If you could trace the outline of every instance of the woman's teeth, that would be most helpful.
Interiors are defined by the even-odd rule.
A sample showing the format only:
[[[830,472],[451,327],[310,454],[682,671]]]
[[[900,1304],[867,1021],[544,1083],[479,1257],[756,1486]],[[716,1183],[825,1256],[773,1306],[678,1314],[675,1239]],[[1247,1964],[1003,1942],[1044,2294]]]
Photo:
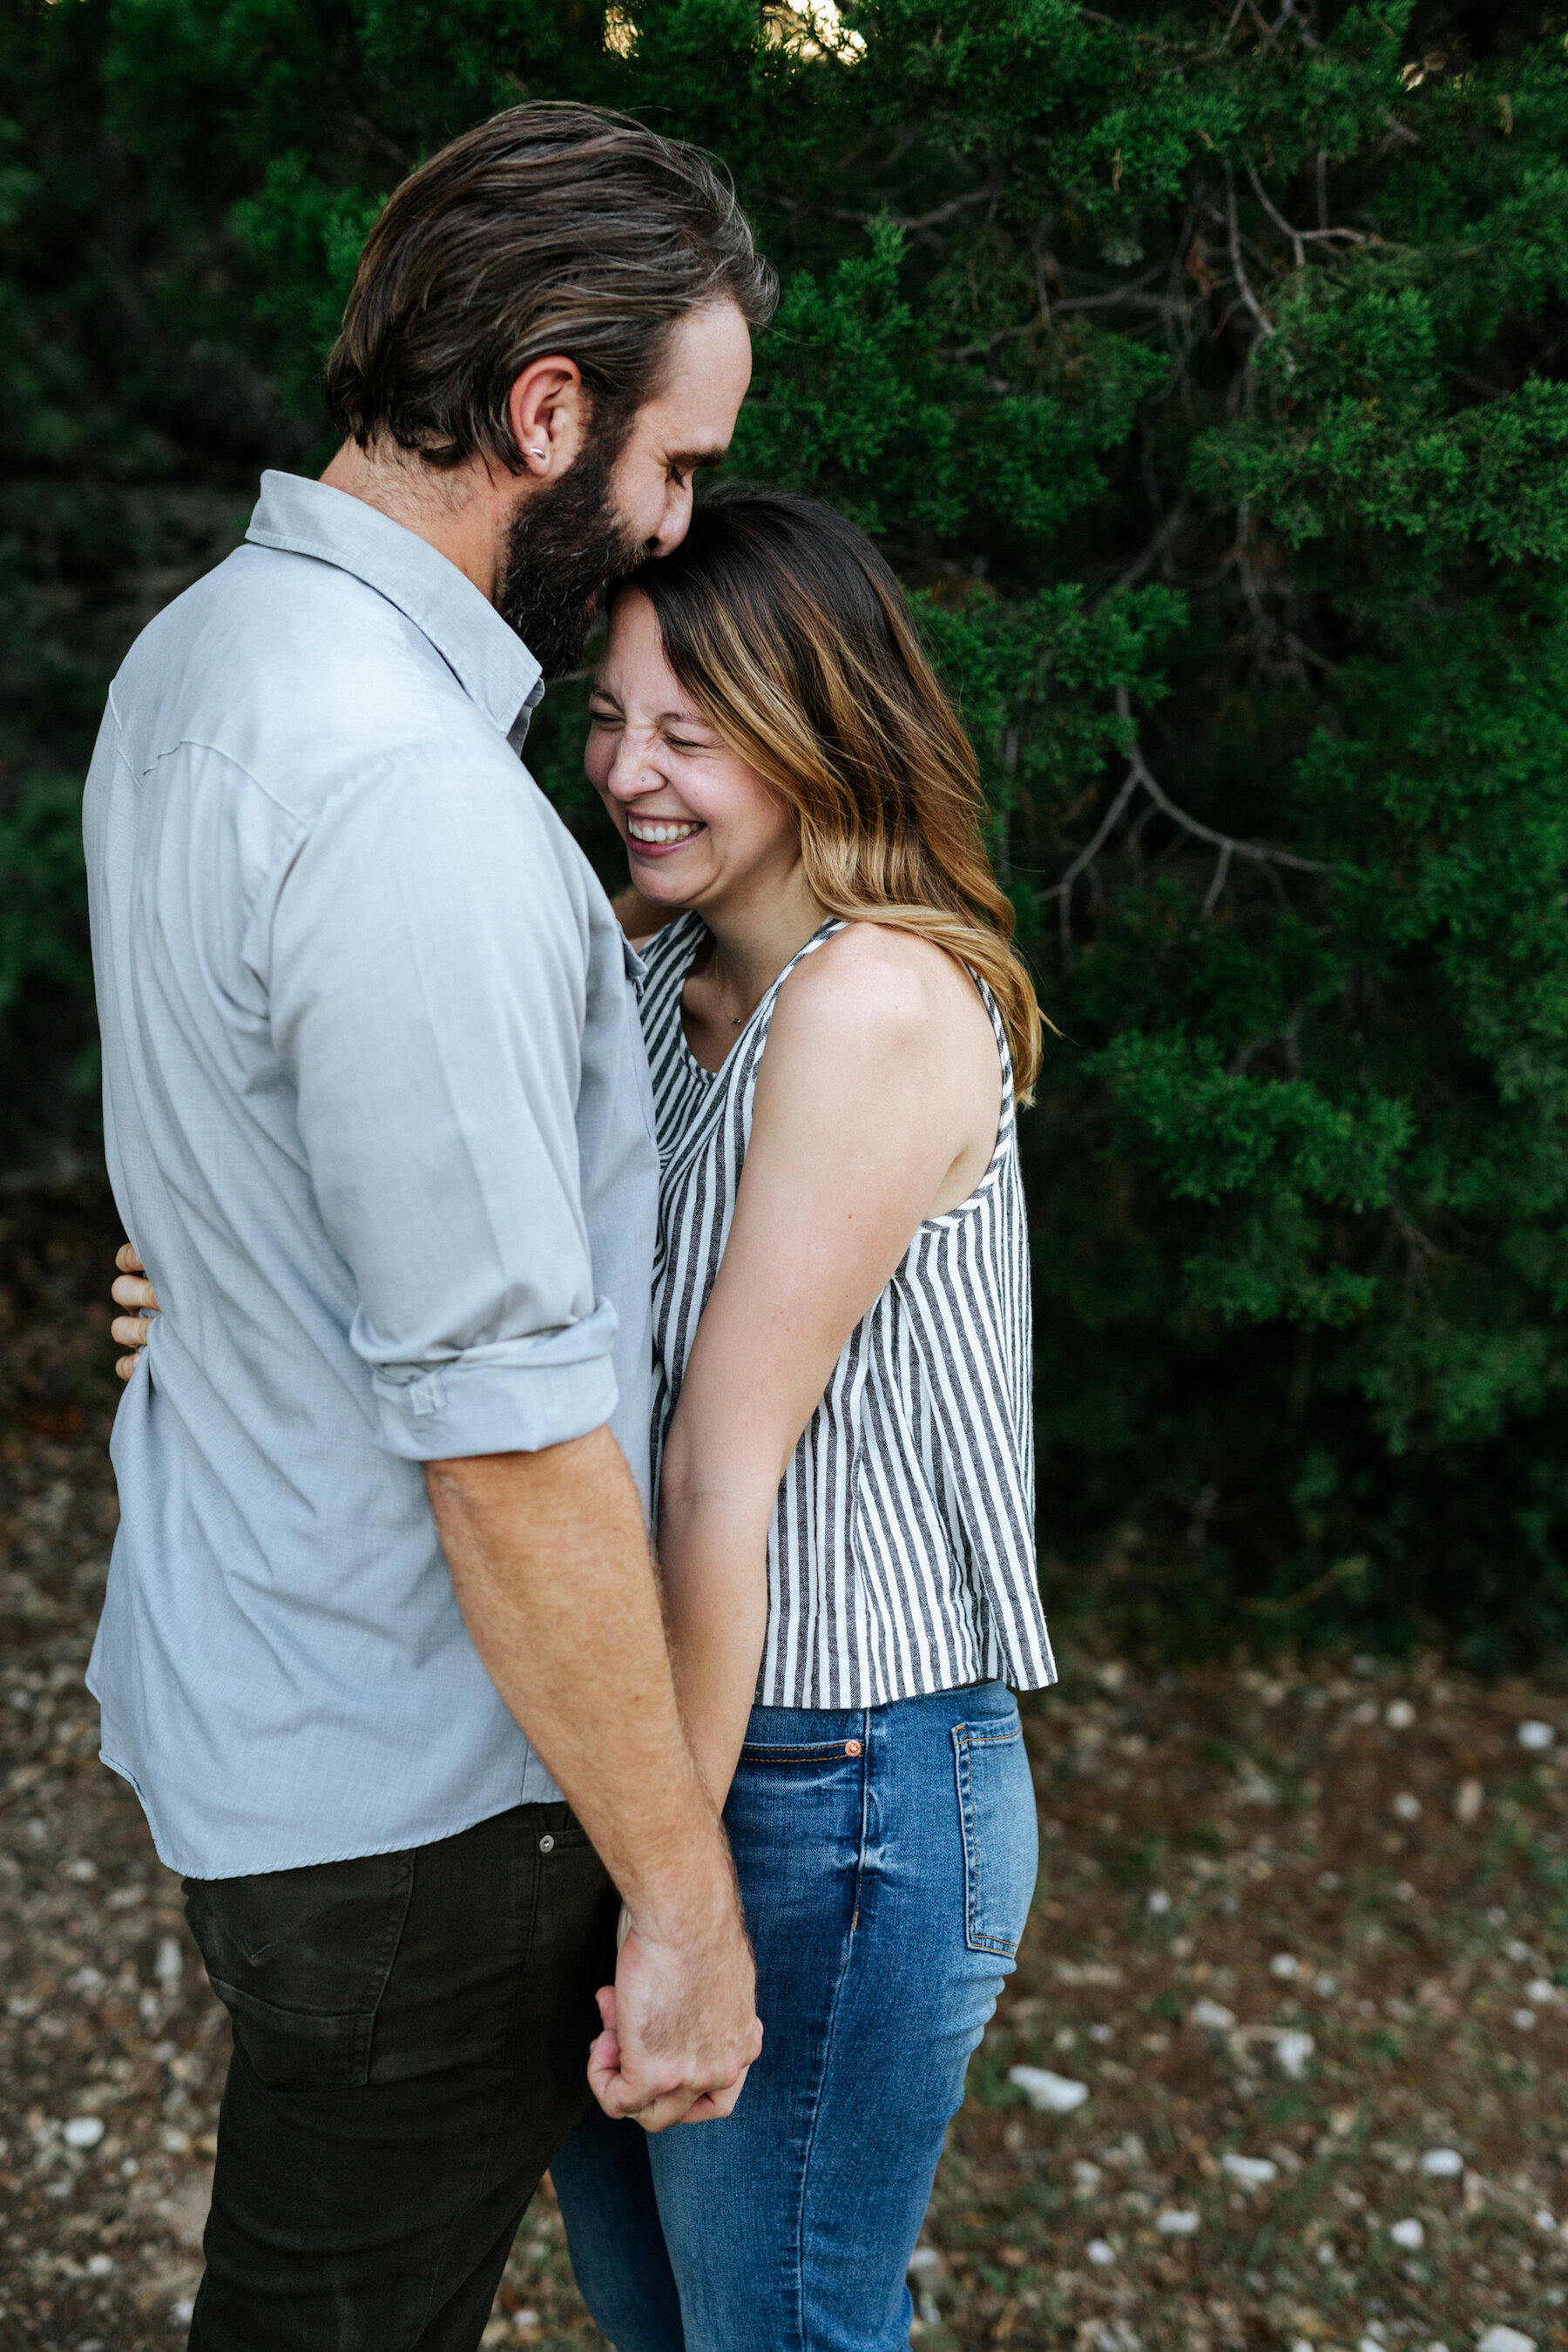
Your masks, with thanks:
[[[632,816],[628,818],[628,831],[632,839],[653,845],[661,845],[689,838],[703,828],[700,823],[691,821],[661,821]]]

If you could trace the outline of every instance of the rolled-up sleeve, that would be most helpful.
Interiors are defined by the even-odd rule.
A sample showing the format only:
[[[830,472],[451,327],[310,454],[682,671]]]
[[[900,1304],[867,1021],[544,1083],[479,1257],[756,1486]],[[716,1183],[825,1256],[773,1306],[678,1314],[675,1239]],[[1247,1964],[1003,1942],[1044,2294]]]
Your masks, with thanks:
[[[415,1461],[542,1448],[597,1428],[615,1409],[615,1308],[595,1294],[581,1197],[576,1125],[587,967],[587,918],[541,829],[557,822],[510,754],[463,761],[445,746],[402,753],[395,766],[350,782],[327,805],[294,854],[271,908],[264,955],[275,1042],[296,1092],[300,1138],[328,1232],[358,1286],[352,1344],[371,1370],[381,1444]]]

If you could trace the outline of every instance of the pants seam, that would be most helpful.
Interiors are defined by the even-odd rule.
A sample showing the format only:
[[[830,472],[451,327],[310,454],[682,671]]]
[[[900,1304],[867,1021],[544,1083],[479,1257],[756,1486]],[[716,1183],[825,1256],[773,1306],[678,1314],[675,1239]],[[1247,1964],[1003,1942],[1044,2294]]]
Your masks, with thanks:
[[[504,2124],[506,2101],[504,2094],[486,2147],[474,2197],[450,2215],[447,2232],[432,2264],[426,2306],[416,2331],[407,2339],[410,2347],[416,2347],[437,2314],[436,2295],[457,2231],[468,2209],[481,2200],[489,2180],[497,2140]],[[531,1955],[537,1932],[539,1903],[542,1878],[536,1843],[529,1859],[531,1883],[526,1903],[526,1927],[514,1973],[511,2010],[507,2033],[503,2073],[514,2070],[520,2011],[528,1959]]]
[[[801,2352],[812,2352],[806,2335],[805,2275],[805,2209],[812,2162],[825,2084],[832,2058],[837,2016],[854,1955],[854,1937],[858,1927],[868,1825],[871,1759],[872,1713],[867,1708],[863,1717],[861,1817],[857,1855],[852,1916],[830,2008],[802,2160],[795,2217],[797,2330]]]

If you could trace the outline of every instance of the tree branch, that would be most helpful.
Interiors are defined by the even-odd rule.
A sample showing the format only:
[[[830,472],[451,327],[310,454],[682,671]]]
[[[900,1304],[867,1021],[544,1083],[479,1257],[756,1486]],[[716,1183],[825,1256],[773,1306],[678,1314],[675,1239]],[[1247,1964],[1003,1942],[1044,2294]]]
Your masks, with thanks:
[[[1058,882],[1042,895],[1058,902],[1059,938],[1064,964],[1070,962],[1070,923],[1072,895],[1078,882],[1092,866],[1134,798],[1142,792],[1154,807],[1191,838],[1210,844],[1219,852],[1215,871],[1202,905],[1205,917],[1212,915],[1222,895],[1234,860],[1239,857],[1256,866],[1279,888],[1277,867],[1319,873],[1331,870],[1327,863],[1225,834],[1189,815],[1165,793],[1149,769],[1136,737],[1131,746],[1127,773],[1111,804],[1089,842],[1074,858]],[[1116,688],[1116,712],[1124,722],[1131,721],[1131,697],[1125,687]]]

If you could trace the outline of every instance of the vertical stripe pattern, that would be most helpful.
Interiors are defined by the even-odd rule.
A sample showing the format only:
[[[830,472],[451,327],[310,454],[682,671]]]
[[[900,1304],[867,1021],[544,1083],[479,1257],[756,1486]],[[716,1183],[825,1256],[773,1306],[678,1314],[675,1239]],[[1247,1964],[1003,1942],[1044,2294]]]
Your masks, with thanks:
[[[973,1192],[954,1210],[922,1223],[893,1277],[849,1338],[783,1479],[768,1546],[769,1620],[756,1696],[761,1705],[837,1709],[866,1706],[999,1676],[1018,1689],[1046,1686],[1057,1678],[1036,1580],[1027,1232],[1018,1160],[1012,1066],[1004,1027],[991,993],[982,987],[1002,1059],[1002,1110],[994,1158]],[[720,1073],[704,1071],[687,1046],[679,1013],[684,981],[707,929],[689,914],[658,932],[644,951],[643,1023],[653,1078],[661,1168],[659,1235],[654,1281],[654,1479],[696,1331],[723,1253],[749,1139],[757,1076],[779,990],[797,963],[844,926],[829,921],[804,946],[752,1013]]]

